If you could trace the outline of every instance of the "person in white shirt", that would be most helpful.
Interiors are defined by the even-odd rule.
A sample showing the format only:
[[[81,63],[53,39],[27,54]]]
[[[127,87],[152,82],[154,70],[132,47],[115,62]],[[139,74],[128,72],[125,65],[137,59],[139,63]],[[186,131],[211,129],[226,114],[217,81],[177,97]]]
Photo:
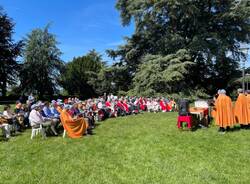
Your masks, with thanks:
[[[5,116],[5,118],[10,120],[14,118],[15,118],[14,112],[13,114],[10,110],[10,106],[8,105],[7,104],[4,108],[3,116]]]
[[[40,112],[41,110],[41,105],[43,104],[37,105],[39,104],[35,104],[31,106],[31,110],[32,109],[29,116],[29,119],[31,127],[36,127],[40,126],[41,123],[44,126],[50,126],[51,128],[51,129],[55,135],[58,135],[55,129],[55,127],[50,118],[46,118],[42,116]]]
[[[155,113],[159,111],[160,111],[160,107],[159,104],[155,98],[152,102],[153,110]]]
[[[10,137],[10,126],[7,122],[7,121],[1,113],[0,116],[0,129],[2,129],[3,134],[5,138],[9,139]]]
[[[16,117],[18,116],[16,115],[12,112],[11,113],[11,109],[10,105],[6,105],[4,108],[3,116],[8,122],[8,123],[13,131],[15,132],[17,131],[21,132],[21,127],[18,123]]]
[[[152,112],[153,110],[153,105],[151,99],[148,99],[146,104],[147,106],[147,108],[148,112]]]
[[[97,107],[99,108],[97,109],[102,109],[103,107],[103,103],[100,101],[99,100]]]

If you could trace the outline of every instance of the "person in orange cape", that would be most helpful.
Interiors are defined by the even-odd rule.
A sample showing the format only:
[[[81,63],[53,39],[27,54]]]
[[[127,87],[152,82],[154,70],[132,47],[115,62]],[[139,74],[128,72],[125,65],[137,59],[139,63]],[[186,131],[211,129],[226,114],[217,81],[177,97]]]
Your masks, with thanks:
[[[250,90],[247,90],[247,95],[246,93],[247,100],[248,114],[248,128],[250,125]]]
[[[69,107],[70,106],[66,105],[63,110],[62,108],[58,106],[57,109],[60,114],[60,118],[64,128],[67,132],[68,136],[71,138],[79,138],[83,136],[83,135],[87,133],[88,125],[88,123],[82,118],[73,119],[69,113],[68,114]]]
[[[248,119],[248,110],[247,97],[245,95],[243,90],[242,89],[238,89],[238,94],[239,94],[237,99],[235,103],[234,113],[235,117],[235,119],[236,123],[240,124],[242,128],[245,128],[248,124],[249,120]]]
[[[226,95],[226,91],[224,90],[219,90],[218,93],[219,95],[215,102],[215,113],[214,113],[216,125],[219,126],[219,132],[225,133],[225,128],[229,129],[230,127],[234,125],[234,121],[233,110],[232,102],[230,97]]]

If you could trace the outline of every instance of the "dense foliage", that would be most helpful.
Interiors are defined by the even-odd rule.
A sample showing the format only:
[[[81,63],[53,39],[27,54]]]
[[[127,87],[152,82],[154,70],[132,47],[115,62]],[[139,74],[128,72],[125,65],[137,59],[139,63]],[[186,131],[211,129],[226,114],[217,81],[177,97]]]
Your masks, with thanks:
[[[130,75],[130,80],[137,92],[137,84],[138,76],[137,72],[142,70],[141,63],[144,63],[147,54],[154,55],[163,58],[177,54],[180,49],[185,49],[191,58],[190,60],[193,64],[192,69],[185,73],[189,88],[200,87],[210,94],[214,93],[217,88],[228,88],[228,83],[233,77],[237,77],[238,73],[238,62],[243,55],[239,50],[241,43],[250,43],[250,5],[249,0],[242,1],[230,0],[189,0],[185,1],[181,0],[152,0],[148,1],[140,0],[118,0],[116,7],[120,12],[123,26],[129,25],[132,21],[136,28],[134,34],[129,38],[127,38],[127,43],[121,46],[116,50],[108,50],[109,55],[114,58],[118,57],[122,59],[120,62]],[[169,70],[165,68],[165,74],[171,77],[173,71]],[[156,72],[150,76],[150,80],[154,78],[158,80]],[[172,81],[177,85],[179,84],[179,77]],[[162,88],[154,91],[161,92]],[[151,61],[148,65],[153,64],[152,60],[148,60]],[[149,88],[149,94],[153,92]],[[171,88],[170,84],[166,89]],[[161,59],[163,63],[166,60]]]
[[[21,87],[23,91],[30,92],[36,92],[40,97],[46,94],[49,95],[53,95],[56,91],[58,87],[58,81],[60,74],[61,69],[62,71],[63,64],[60,58],[61,53],[57,46],[57,42],[55,36],[49,32],[49,26],[47,26],[43,29],[37,29],[33,30],[30,34],[28,34],[25,40],[24,57],[24,61],[22,65],[22,69],[20,75]]]
[[[12,19],[8,17],[4,11],[0,8],[0,92],[6,95],[7,87],[18,94],[25,92],[34,92],[41,96],[54,94],[64,89],[70,95],[76,95],[82,97],[91,97],[108,93],[150,96],[158,96],[168,94],[186,96],[200,96],[213,95],[218,88],[224,88],[231,92],[241,84],[239,61],[246,56],[240,51],[241,44],[250,44],[250,0],[147,0],[117,0],[116,7],[120,13],[122,25],[135,24],[135,31],[131,36],[126,38],[126,43],[115,50],[106,50],[109,56],[118,61],[111,66],[107,66],[100,55],[94,49],[84,56],[75,58],[66,64],[60,60],[61,55],[55,35],[51,34],[48,26],[43,29],[34,29],[24,40],[25,46],[23,52],[23,63],[18,63],[17,59],[21,54],[23,42],[14,42],[12,38],[14,25]]]
[[[110,85],[108,82],[106,74],[105,64],[102,60],[101,55],[99,55],[94,49],[87,54],[85,56],[74,58],[71,62],[67,62],[65,71],[62,76],[62,86],[67,90],[69,94],[76,95],[82,97],[92,97],[97,95],[102,94],[107,91]]]
[[[11,85],[16,84],[17,80],[18,71],[20,67],[18,62],[17,59],[21,54],[22,44],[22,41],[16,42],[13,41],[14,28],[14,24],[12,20],[4,11],[0,6],[0,92],[1,92],[3,96],[5,96],[7,91],[7,85]]]
[[[163,94],[166,93],[171,94],[180,91],[184,88],[187,87],[185,79],[187,77],[184,75],[188,74],[193,64],[191,61],[191,58],[186,50],[180,50],[175,54],[171,54],[164,57],[159,55],[146,55],[142,60],[142,64],[140,64],[139,69],[135,76],[133,80],[135,93],[143,95],[148,95],[152,96],[158,92]]]

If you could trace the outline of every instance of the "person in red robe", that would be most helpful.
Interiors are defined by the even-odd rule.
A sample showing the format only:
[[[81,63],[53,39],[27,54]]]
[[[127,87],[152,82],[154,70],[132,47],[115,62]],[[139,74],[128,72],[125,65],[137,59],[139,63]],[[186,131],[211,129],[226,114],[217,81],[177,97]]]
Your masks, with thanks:
[[[125,100],[121,102],[123,103],[122,104],[126,112],[129,113],[129,108],[126,100]]]
[[[166,111],[169,112],[172,110],[171,104],[170,106],[168,103],[165,103],[166,107]]]
[[[111,108],[111,104],[110,101],[106,101],[105,104],[106,107]]]
[[[145,111],[146,111],[146,104],[143,98],[141,96],[139,100],[140,110]]]
[[[230,97],[226,95],[226,91],[224,90],[219,90],[218,93],[219,95],[215,102],[214,116],[215,120],[217,126],[219,126],[219,132],[225,133],[225,129],[227,128],[228,129],[232,126],[233,126],[235,121],[234,120],[233,109],[232,102]]]
[[[166,104],[165,103],[163,99],[160,100],[160,105],[162,112],[166,112],[167,110]]]

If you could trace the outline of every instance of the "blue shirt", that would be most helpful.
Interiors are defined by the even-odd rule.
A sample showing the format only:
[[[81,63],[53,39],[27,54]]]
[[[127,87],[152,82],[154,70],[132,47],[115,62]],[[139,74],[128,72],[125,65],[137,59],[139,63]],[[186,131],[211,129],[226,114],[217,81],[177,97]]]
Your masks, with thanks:
[[[60,114],[55,107],[51,107],[50,110],[52,114],[56,117],[59,117],[60,115]]]
[[[51,111],[49,107],[45,106],[44,105],[43,112],[46,118],[47,116],[49,118],[50,117],[54,117],[54,115]]]

